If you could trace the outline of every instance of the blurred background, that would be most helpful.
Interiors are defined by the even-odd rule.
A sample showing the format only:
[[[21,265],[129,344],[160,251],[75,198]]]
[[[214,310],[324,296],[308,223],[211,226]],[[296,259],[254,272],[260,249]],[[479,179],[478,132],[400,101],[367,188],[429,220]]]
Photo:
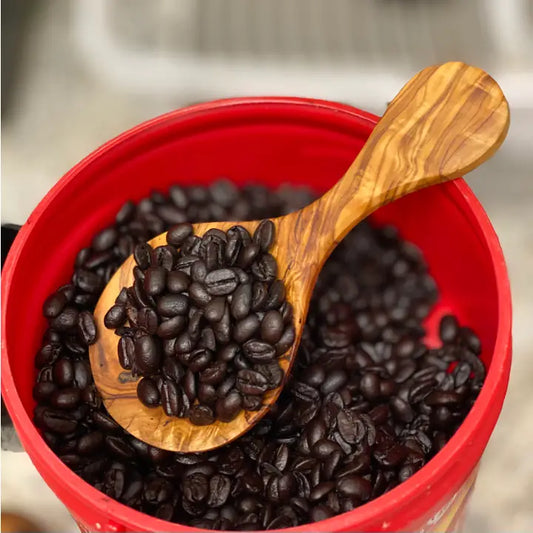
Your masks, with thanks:
[[[389,100],[414,73],[430,64],[459,59],[485,69],[500,83],[510,102],[513,120],[507,142],[495,158],[467,178],[487,210],[502,243],[510,272],[514,302],[514,359],[509,392],[501,419],[484,457],[465,528],[468,532],[503,531],[533,531],[533,438],[531,382],[533,378],[533,286],[530,281],[533,260],[533,0],[272,0],[268,1],[224,0],[3,0],[2,13],[2,223],[22,224],[41,198],[71,166],[108,139],[148,118],[195,102],[239,95],[296,95],[337,100],[381,114]],[[18,511],[34,518],[44,530],[59,532],[75,531],[75,525],[54,495],[48,490],[25,454],[2,450],[2,509]],[[5,433],[3,448],[14,448]]]

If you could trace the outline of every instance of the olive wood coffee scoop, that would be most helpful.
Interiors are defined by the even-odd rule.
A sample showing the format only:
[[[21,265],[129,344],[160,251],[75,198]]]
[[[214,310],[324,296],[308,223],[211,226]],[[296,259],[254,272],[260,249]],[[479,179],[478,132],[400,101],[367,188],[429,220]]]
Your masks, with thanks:
[[[286,376],[279,387],[266,393],[261,410],[255,412],[243,411],[230,423],[216,421],[211,425],[195,426],[186,418],[168,417],[161,407],[147,408],[138,400],[136,392],[137,380],[121,368],[117,355],[117,335],[103,325],[104,315],[113,304],[121,288],[133,284],[133,257],[128,258],[108,283],[96,307],[95,316],[98,332],[97,342],[90,349],[90,360],[96,385],[111,416],[132,435],[153,446],[177,452],[198,452],[220,447],[247,432],[263,417],[278,397],[287,379],[296,355],[316,279],[325,261],[336,246],[354,226],[378,208],[411,192],[464,175],[491,157],[504,140],[509,126],[508,104],[500,88],[492,78],[482,70],[457,62],[450,62],[442,65],[425,68],[406,84],[391,103],[360,152],[342,178],[334,187],[310,205],[294,213],[273,219],[275,226],[275,241],[270,251],[278,263],[278,277],[285,282],[287,300],[293,305],[296,336],[295,344],[278,360]],[[226,231],[237,223],[252,233],[261,221],[236,222],[194,223],[194,233],[201,236],[211,227]],[[152,246],[166,245],[166,233],[149,241]]]

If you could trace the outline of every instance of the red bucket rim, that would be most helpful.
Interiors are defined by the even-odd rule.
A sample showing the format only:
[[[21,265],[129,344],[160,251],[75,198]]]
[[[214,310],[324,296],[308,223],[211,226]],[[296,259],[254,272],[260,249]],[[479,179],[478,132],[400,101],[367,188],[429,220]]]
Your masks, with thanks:
[[[106,496],[73,472],[55,455],[45,442],[25,410],[17,393],[7,353],[6,338],[6,305],[17,260],[36,222],[48,208],[59,192],[76,177],[79,172],[103,154],[140,133],[177,119],[202,115],[226,108],[249,106],[254,107],[266,105],[279,108],[312,108],[347,114],[368,125],[370,131],[380,117],[344,104],[322,100],[294,97],[244,97],[218,100],[172,111],[142,123],[122,133],[95,150],[70,169],[50,190],[33,211],[19,232],[10,250],[2,272],[2,395],[22,441],[31,444],[30,459],[39,454],[43,460],[40,470],[46,470],[48,475],[60,477],[80,503],[90,501],[98,502],[101,511],[109,515],[111,522],[118,524],[122,522],[141,529],[167,531],[202,531],[197,528],[161,520],[131,508]],[[478,226],[490,255],[498,298],[497,306],[499,318],[492,361],[481,391],[466,419],[441,451],[413,476],[385,494],[349,512],[312,524],[315,531],[337,531],[349,525],[351,529],[364,527],[367,523],[376,522],[378,517],[413,500],[416,494],[431,487],[437,479],[441,478],[449,465],[461,461],[463,451],[471,444],[472,438],[483,426],[485,416],[496,407],[492,401],[496,393],[505,391],[510,367],[510,353],[509,348],[512,316],[510,286],[502,250],[496,233],[484,209],[464,180],[458,179],[449,183],[448,193],[461,202],[469,211],[469,222]],[[282,531],[309,532],[310,523]]]

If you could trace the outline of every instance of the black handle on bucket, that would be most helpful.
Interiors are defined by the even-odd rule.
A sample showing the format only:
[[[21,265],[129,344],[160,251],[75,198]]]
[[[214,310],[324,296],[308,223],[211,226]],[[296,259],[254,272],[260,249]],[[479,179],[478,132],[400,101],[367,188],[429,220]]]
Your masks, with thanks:
[[[23,451],[22,447],[15,430],[11,419],[2,399],[1,406],[1,444],[2,450],[13,451]],[[13,224],[2,224],[1,231],[1,265],[3,266],[5,260],[8,252],[20,228],[20,226]]]

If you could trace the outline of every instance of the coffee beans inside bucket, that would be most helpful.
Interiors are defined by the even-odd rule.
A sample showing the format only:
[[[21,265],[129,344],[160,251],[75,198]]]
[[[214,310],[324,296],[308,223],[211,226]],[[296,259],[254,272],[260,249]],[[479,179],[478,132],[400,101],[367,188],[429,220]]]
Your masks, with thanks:
[[[235,226],[224,232],[213,228],[201,237],[194,235],[191,223],[181,223],[171,227],[167,234],[167,245],[153,249],[148,243],[140,243],[135,248],[134,286],[123,290],[104,318],[105,325],[119,334],[119,359],[122,367],[141,377],[136,390],[140,401],[150,408],[161,405],[168,416],[188,417],[193,424],[208,425],[216,419],[226,422],[233,420],[242,409],[257,410],[261,408],[264,393],[280,386],[284,374],[277,360],[293,343],[295,337],[291,304],[285,300],[285,288],[281,280],[276,280],[277,267],[275,259],[268,251],[274,239],[274,224],[269,220],[263,220],[251,236],[243,226]]]
[[[239,530],[284,528],[324,519],[360,506],[409,478],[443,447],[469,411],[483,383],[485,373],[478,336],[449,315],[440,324],[441,347],[429,349],[424,343],[423,323],[438,294],[418,249],[399,238],[393,228],[374,229],[368,223],[357,226],[336,249],[320,274],[292,376],[273,410],[249,433],[221,449],[199,454],[175,454],[151,447],[127,434],[108,416],[95,389],[88,362],[87,344],[94,341],[90,315],[106,281],[137,246],[174,225],[189,221],[262,219],[280,215],[307,204],[312,198],[305,190],[283,187],[273,193],[257,185],[238,189],[226,181],[219,181],[208,187],[171,187],[168,196],[156,192],[136,205],[128,201],[117,215],[115,224],[96,235],[90,247],[79,251],[72,280],[46,300],[43,310],[49,326],[35,360],[39,372],[34,389],[35,420],[50,448],[78,475],[114,499],[150,515],[198,527]],[[162,395],[157,387],[146,387],[147,402],[175,402],[174,387],[167,385]],[[197,382],[182,378],[180,367],[164,361],[162,370],[201,396]],[[232,378],[227,378],[216,387],[228,391],[225,400],[227,410],[239,403]],[[135,359],[135,340],[126,336],[119,354],[125,367]],[[177,295],[186,281],[179,273],[167,273],[167,282]],[[243,358],[229,342],[220,360]],[[280,288],[273,294],[252,290],[252,299],[280,298]],[[216,304],[204,310],[213,320],[225,310]],[[214,395],[209,383],[201,389],[206,406]],[[140,247],[136,255],[145,270],[149,256]],[[291,314],[284,303],[278,310],[285,322]],[[245,318],[244,308],[230,306],[230,310]],[[275,344],[270,326],[261,331]],[[245,386],[258,386],[251,376],[246,375]],[[201,419],[206,413],[198,406],[193,415]],[[151,313],[140,319],[150,327]],[[262,369],[264,378],[276,369]],[[253,395],[251,400],[242,408],[254,407]],[[125,310],[116,310],[119,321]]]

